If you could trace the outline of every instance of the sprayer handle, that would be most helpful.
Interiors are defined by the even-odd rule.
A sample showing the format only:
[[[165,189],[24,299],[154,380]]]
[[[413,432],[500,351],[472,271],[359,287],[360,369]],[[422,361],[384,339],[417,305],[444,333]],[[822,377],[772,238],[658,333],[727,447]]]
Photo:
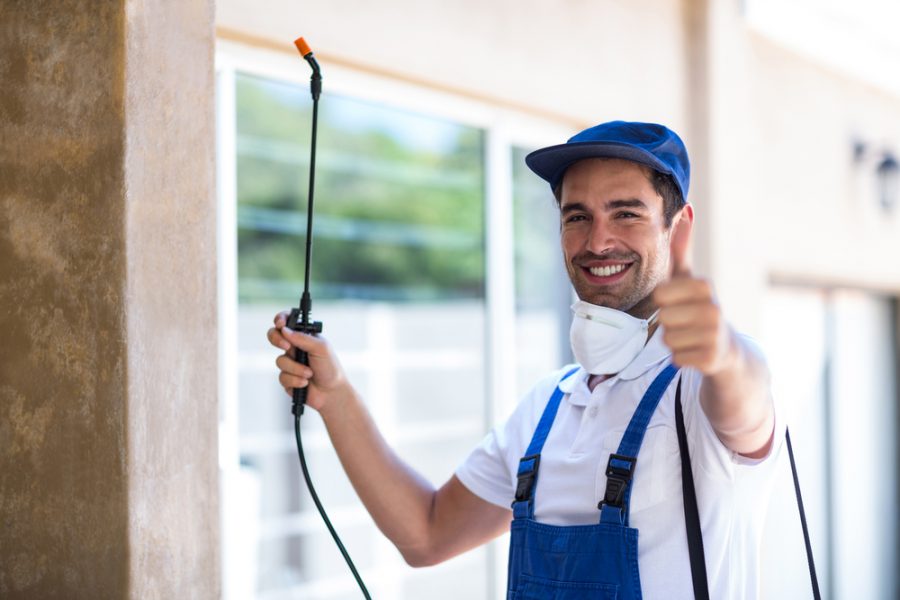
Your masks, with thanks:
[[[303,414],[305,404],[306,404],[308,392],[308,385],[307,387],[297,388],[293,388],[293,392],[292,396],[293,400],[292,408],[292,412],[295,416],[299,416]],[[299,348],[294,348],[294,359],[298,362],[309,367],[309,357],[307,352],[302,350]]]
[[[309,322],[308,317],[308,311],[304,320],[302,308],[293,308],[289,316],[287,322],[287,326],[292,330],[311,335],[315,335],[321,333],[323,329],[322,323],[317,321]],[[308,387],[302,388],[294,388],[292,395],[293,400],[292,409],[292,413],[298,417],[303,414],[304,408],[307,398]],[[307,352],[295,347],[294,352],[294,360],[309,367],[309,357]],[[303,297],[308,298],[308,294],[305,293]]]

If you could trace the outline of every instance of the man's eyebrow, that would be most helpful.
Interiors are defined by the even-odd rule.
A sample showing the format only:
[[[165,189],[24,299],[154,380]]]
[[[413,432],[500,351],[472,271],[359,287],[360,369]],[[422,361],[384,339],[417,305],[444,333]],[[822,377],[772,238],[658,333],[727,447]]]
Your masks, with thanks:
[[[641,208],[646,209],[648,208],[645,202],[640,199],[634,198],[632,199],[624,199],[612,200],[606,203],[604,208],[607,210],[614,210],[622,208]]]
[[[632,199],[621,199],[611,200],[605,203],[603,208],[607,211],[611,211],[623,208],[628,208],[649,209],[645,202],[637,198]],[[587,211],[586,205],[580,202],[565,203],[561,208],[561,214],[565,215],[572,212]]]
[[[578,202],[572,202],[566,204],[561,207],[561,214],[565,214],[573,212],[581,211],[585,211],[587,210],[586,206],[582,203]]]

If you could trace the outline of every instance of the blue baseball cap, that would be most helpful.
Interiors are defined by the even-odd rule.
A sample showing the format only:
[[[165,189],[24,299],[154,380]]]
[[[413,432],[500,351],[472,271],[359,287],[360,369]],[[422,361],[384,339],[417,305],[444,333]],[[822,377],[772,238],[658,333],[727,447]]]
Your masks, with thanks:
[[[687,150],[681,138],[674,132],[662,125],[651,123],[612,121],[589,128],[570,138],[567,143],[543,148],[532,152],[524,159],[531,170],[550,184],[551,189],[555,190],[562,180],[566,170],[577,161],[590,158],[616,158],[636,162],[673,177],[682,194],[683,200],[687,200],[690,178],[690,165]]]

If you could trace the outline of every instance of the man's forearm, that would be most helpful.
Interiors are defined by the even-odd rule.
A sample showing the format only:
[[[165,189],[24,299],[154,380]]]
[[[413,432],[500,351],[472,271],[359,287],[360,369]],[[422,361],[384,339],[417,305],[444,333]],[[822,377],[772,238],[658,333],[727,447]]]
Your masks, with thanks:
[[[431,515],[435,494],[434,487],[400,459],[388,445],[376,427],[371,416],[352,386],[348,384],[335,391],[321,412],[322,417],[342,465],[358,495],[380,529],[397,547],[408,561],[420,553],[427,551]]]
[[[469,491],[456,477],[452,477],[438,490],[403,462],[386,443],[362,402],[344,375],[336,357],[325,339],[293,331],[286,327],[288,311],[275,315],[274,326],[267,333],[270,344],[286,352],[275,359],[280,372],[278,381],[289,395],[298,387],[309,389],[307,404],[321,415],[344,469],[357,493],[381,530],[398,548],[412,566],[434,564],[487,541],[508,528],[510,510],[490,504]],[[309,365],[298,363],[290,351],[292,346],[307,352]]]
[[[753,347],[743,341],[734,332],[730,330],[730,355],[727,365],[717,373],[705,376],[700,391],[700,402],[707,417],[719,437],[726,446],[738,453],[751,457],[764,457],[770,448],[774,426],[774,411],[770,394],[770,375],[764,360]]]

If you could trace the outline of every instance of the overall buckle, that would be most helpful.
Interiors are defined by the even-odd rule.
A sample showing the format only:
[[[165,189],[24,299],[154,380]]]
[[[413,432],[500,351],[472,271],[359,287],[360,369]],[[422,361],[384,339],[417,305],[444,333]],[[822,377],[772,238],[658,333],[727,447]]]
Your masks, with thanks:
[[[517,485],[515,495],[515,502],[528,501],[531,497],[533,487],[537,474],[540,461],[540,454],[535,454],[521,458],[519,464],[519,468],[517,476]],[[527,463],[530,461],[534,464],[529,467]]]
[[[611,454],[608,463],[606,471],[607,483],[604,498],[598,505],[598,508],[608,505],[618,508],[624,508],[626,492],[631,482],[636,464],[636,458],[617,454]]]

